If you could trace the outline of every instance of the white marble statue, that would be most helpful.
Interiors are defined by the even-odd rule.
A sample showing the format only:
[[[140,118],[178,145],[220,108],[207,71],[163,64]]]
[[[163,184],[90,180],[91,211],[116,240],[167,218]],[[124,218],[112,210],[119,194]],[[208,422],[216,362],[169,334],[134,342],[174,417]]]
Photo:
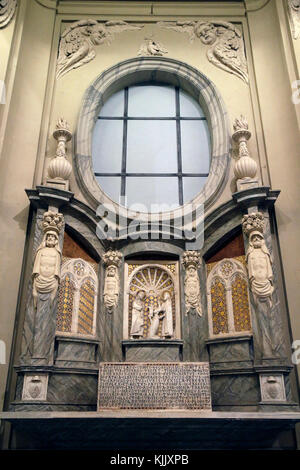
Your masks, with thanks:
[[[111,312],[115,306],[116,307],[118,303],[119,292],[119,288],[120,284],[118,270],[117,266],[113,265],[107,266],[106,272],[104,289],[104,293],[103,295],[106,308]]]
[[[35,258],[32,276],[33,276],[33,291],[34,307],[37,308],[37,304],[38,294],[46,294],[51,293],[51,302],[53,302],[58,288],[60,276],[61,252],[59,246],[58,234],[53,230],[48,230],[45,234],[41,245],[38,247]]]
[[[172,338],[173,336],[173,323],[172,304],[172,300],[169,292],[165,291],[162,295],[162,303],[161,307],[164,313],[164,317],[162,321],[162,337],[167,339],[168,338]]]
[[[150,320],[150,325],[147,338],[150,339],[161,339],[161,338],[158,333],[159,329],[160,320],[162,320],[165,316],[165,312],[161,309],[160,305],[158,308],[154,310],[153,307],[150,307],[150,312],[149,316]]]
[[[189,265],[186,270],[184,285],[185,296],[186,308],[186,314],[192,309],[196,310],[200,317],[202,315],[201,298],[200,290],[200,286],[198,274],[196,267],[193,265]]]
[[[165,291],[162,295],[158,306],[155,310],[151,309],[150,314],[150,318],[151,322],[149,330],[148,337],[152,339],[162,339],[160,338],[168,339],[172,338],[174,333],[173,328],[172,300],[169,292]],[[159,325],[162,319],[162,328],[161,337],[158,335]]]
[[[273,276],[271,260],[269,251],[266,246],[264,238],[261,232],[255,230],[250,233],[249,238],[249,247],[247,251],[246,258],[248,269],[248,273],[251,291],[252,291],[255,301],[260,300],[267,300],[272,307],[272,294],[274,290],[273,283]]]
[[[144,321],[144,314],[145,300],[146,294],[144,290],[139,290],[136,294],[135,298],[132,305],[132,317],[131,328],[130,333],[131,339],[138,339],[143,337]]]

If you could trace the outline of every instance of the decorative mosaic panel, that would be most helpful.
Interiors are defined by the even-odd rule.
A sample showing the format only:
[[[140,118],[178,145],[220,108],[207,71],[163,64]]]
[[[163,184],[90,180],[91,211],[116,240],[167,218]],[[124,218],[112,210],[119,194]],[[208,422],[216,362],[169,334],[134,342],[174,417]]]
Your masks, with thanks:
[[[133,277],[130,284],[129,304],[128,333],[130,335],[132,319],[132,306],[136,293],[141,290],[145,291],[146,295],[144,305],[144,310],[143,314],[144,318],[144,327],[143,336],[147,337],[150,324],[150,319],[149,315],[151,308],[156,309],[159,305],[159,300],[161,296],[165,291],[169,291],[172,301],[173,328],[175,329],[175,297],[173,280],[168,272],[165,268],[165,266],[160,267],[149,265],[142,265],[141,268]],[[160,322],[158,333],[158,336],[161,336],[162,328],[162,322]],[[135,265],[136,268],[141,265]],[[175,263],[174,266],[174,270],[175,272]]]
[[[248,290],[247,282],[240,275],[236,275],[234,280],[232,283],[232,297],[233,311],[235,331],[247,331],[251,330],[251,325],[249,305]]]
[[[97,287],[98,279],[96,273],[96,269],[97,265],[88,262],[80,258],[76,259],[63,257],[62,272],[62,280],[59,289],[59,299],[57,315],[57,331],[89,335],[94,334],[95,323],[94,320],[94,309],[97,296]]]
[[[215,279],[211,287],[211,296],[212,312],[213,330],[213,334],[228,333],[228,316],[226,300],[226,295],[225,286],[220,279]]]
[[[94,281],[88,278],[81,286],[80,290],[80,294],[78,314],[78,333],[85,334],[92,334],[93,332],[94,305],[95,297],[95,290]]]
[[[99,367],[98,398],[98,411],[105,409],[138,409],[153,410],[157,409],[206,410],[211,410],[211,400],[209,363],[173,363],[102,363]]]
[[[244,255],[242,255],[240,256],[231,258],[229,259],[236,260],[242,263],[245,268],[246,268],[246,260]],[[208,277],[208,275],[212,270],[219,262],[219,261],[211,263],[210,263],[206,265],[207,275]]]
[[[74,295],[75,287],[74,283],[69,275],[67,274],[60,284],[58,296],[57,321],[57,330],[64,332],[71,332],[72,323],[72,319],[74,300]]]

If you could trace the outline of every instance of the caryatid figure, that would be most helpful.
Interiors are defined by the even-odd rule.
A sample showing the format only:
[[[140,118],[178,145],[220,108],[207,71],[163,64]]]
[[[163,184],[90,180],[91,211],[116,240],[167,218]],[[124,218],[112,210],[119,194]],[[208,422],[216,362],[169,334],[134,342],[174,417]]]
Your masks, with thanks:
[[[43,240],[41,244],[38,248],[35,257],[33,272],[32,274],[33,278],[33,297],[35,310],[37,307],[37,301],[39,294],[51,294],[50,298],[52,303],[57,293],[60,278],[61,252],[59,245],[58,231],[49,229],[45,232]]]
[[[183,255],[182,259],[182,263],[185,268],[184,293],[185,292],[186,315],[191,311],[197,312],[199,316],[202,316],[201,294],[200,287],[200,283],[197,269],[201,266],[201,258],[200,254],[196,251],[186,251]]]
[[[268,249],[266,246],[264,238],[261,232],[257,231],[252,231],[249,235],[249,247],[247,251],[246,257],[250,287],[256,302],[259,299],[263,301],[267,299],[271,308],[272,305],[272,294],[274,290],[273,283],[273,274],[270,254]]]
[[[120,284],[118,269],[121,262],[122,256],[121,252],[115,251],[110,250],[105,253],[103,258],[106,265],[105,281],[104,286],[104,290],[103,297],[105,306],[110,314],[118,303]]]

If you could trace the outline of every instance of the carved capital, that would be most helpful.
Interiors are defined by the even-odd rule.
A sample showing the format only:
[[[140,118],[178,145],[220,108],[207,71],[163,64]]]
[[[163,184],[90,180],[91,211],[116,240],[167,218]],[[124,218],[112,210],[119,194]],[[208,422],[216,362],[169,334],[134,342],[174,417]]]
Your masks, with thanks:
[[[202,259],[199,252],[190,250],[192,251],[185,251],[182,256],[182,263],[186,270],[189,266],[193,266],[197,269],[201,266],[202,262]]]
[[[50,211],[48,211],[44,213],[42,226],[44,234],[45,234],[50,231],[53,231],[59,234],[63,226],[64,221],[63,214]]]
[[[103,259],[104,263],[107,267],[113,265],[117,267],[119,267],[121,263],[122,259],[122,253],[118,251],[109,250],[103,255]]]
[[[247,214],[243,216],[242,223],[243,230],[245,234],[249,237],[250,233],[254,231],[257,231],[263,234],[265,225],[264,222],[264,218],[263,214],[259,212],[254,212],[256,213]]]

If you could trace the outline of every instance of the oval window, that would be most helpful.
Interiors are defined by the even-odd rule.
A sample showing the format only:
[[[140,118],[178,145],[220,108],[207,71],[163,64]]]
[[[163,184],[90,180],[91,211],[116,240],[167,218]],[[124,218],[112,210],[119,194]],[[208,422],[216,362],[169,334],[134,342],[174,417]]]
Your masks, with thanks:
[[[206,117],[197,101],[180,88],[164,84],[146,83],[124,88],[111,96],[102,107],[93,131],[92,152],[94,174],[100,186],[109,197],[122,205],[135,210],[135,206],[144,206],[145,211],[156,212],[176,208],[190,201],[200,192],[208,177],[210,164],[210,138]]]

